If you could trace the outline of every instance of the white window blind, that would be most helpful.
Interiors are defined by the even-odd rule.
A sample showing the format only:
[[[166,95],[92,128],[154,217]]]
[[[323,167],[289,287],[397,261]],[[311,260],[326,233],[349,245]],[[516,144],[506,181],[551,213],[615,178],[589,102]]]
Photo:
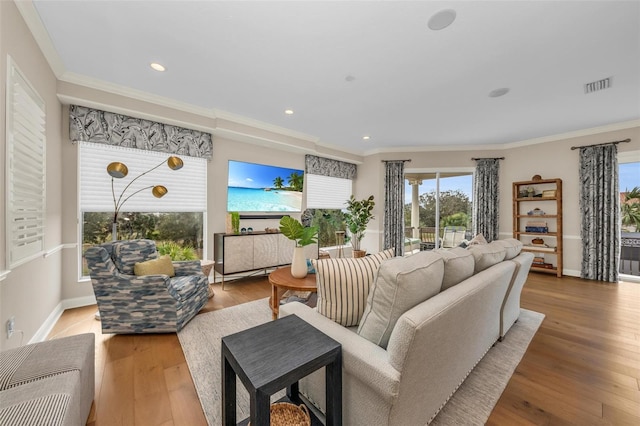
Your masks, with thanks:
[[[346,202],[352,194],[352,180],[348,179],[325,176],[313,174],[306,174],[307,208],[328,209],[342,209],[346,208]]]
[[[45,195],[45,103],[9,57],[9,69],[6,102],[7,153],[6,157],[7,183],[6,199],[7,221],[7,262],[9,269],[33,259],[44,251]]]
[[[133,196],[122,205],[120,212],[206,212],[206,175],[207,159],[179,155],[185,165],[179,170],[172,170],[165,164],[136,180],[124,193],[122,200],[139,190],[144,189]],[[107,172],[107,165],[115,161],[124,163],[128,169],[128,176],[114,179],[115,196],[117,200],[128,184],[138,176],[168,159],[172,154],[85,142],[80,142],[80,207],[83,212],[114,212],[114,204],[111,186],[111,177]],[[143,189],[154,185],[164,185],[169,191],[161,198],[155,198],[152,194],[151,188]]]

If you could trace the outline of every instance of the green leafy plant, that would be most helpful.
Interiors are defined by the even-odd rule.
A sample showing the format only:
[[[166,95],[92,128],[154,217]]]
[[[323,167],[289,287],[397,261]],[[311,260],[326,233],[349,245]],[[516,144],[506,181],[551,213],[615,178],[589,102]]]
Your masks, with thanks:
[[[316,226],[305,227],[296,219],[289,216],[284,216],[280,221],[280,232],[289,239],[295,241],[297,247],[301,247],[318,242],[317,241],[318,227]]]
[[[373,194],[364,200],[356,200],[352,194],[350,198],[347,202],[346,212],[344,217],[347,227],[351,235],[351,243],[354,250],[360,250],[360,244],[369,221],[374,218],[372,211],[375,204]]]
[[[197,260],[198,258],[196,251],[193,247],[189,246],[182,246],[179,244],[172,241],[164,241],[156,243],[156,248],[160,256],[161,255],[169,255],[173,261]]]
[[[238,234],[240,230],[240,216],[238,212],[231,212],[231,220],[233,232],[236,234]]]
[[[630,227],[635,227],[636,230],[640,229],[640,187],[635,186],[631,191],[627,190],[625,191],[624,200],[621,204],[621,215],[622,225]]]

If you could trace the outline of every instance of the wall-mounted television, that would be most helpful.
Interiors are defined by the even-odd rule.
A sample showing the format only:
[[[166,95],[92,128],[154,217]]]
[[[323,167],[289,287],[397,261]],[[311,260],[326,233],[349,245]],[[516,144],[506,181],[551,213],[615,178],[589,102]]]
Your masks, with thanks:
[[[227,212],[261,213],[270,212],[276,213],[293,212],[301,212],[302,208],[303,186],[303,170],[279,167],[268,165],[229,160],[228,171]]]

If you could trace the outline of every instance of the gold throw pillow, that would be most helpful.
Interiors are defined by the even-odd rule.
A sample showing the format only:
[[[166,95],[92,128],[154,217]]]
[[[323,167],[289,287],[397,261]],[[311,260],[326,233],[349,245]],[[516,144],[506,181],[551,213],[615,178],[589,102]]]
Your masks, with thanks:
[[[167,275],[171,277],[175,276],[175,271],[171,259],[169,255],[163,255],[161,257],[143,262],[135,263],[134,268],[134,272],[136,276],[152,275],[161,274]]]

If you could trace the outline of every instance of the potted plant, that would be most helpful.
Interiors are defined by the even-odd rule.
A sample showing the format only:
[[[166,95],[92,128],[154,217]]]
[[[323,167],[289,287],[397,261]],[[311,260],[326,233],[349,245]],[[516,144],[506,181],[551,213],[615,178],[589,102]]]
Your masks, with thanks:
[[[280,232],[289,239],[294,241],[295,245],[291,268],[291,273],[294,278],[304,278],[307,274],[307,265],[303,247],[317,242],[318,227],[315,226],[305,227],[296,219],[289,216],[284,216],[280,221]]]
[[[362,257],[367,253],[359,247],[369,221],[374,218],[372,211],[375,204],[373,194],[364,200],[356,200],[352,194],[350,198],[347,202],[347,205],[345,217],[345,221],[348,229],[351,235],[351,244],[353,248],[353,257]]]

